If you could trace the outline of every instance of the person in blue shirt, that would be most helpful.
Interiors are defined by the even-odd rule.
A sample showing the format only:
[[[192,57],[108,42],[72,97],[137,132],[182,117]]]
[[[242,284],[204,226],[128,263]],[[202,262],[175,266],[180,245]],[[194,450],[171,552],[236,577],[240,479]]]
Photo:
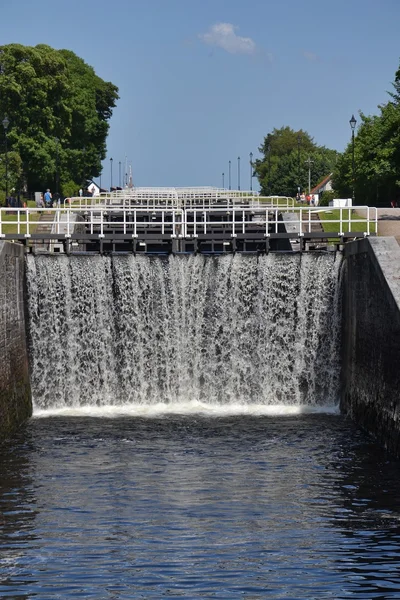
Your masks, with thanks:
[[[44,198],[45,204],[47,208],[51,208],[52,206],[52,195],[50,191],[50,189],[47,189],[44,195]]]

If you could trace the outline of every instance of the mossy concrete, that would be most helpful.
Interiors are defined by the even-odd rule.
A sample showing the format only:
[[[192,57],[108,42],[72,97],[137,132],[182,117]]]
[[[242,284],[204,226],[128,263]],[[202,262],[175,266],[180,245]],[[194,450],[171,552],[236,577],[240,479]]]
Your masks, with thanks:
[[[0,441],[11,435],[32,413],[32,406],[29,379],[29,372],[25,321],[24,274],[24,247],[20,244],[0,241]]]

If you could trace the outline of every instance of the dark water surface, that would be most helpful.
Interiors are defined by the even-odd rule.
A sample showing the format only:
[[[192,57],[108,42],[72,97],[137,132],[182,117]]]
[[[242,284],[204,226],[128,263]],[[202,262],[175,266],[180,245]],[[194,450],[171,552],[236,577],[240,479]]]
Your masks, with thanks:
[[[49,599],[90,598],[99,599],[226,598],[305,600],[320,599],[377,599],[400,598],[400,489],[399,466],[344,418],[330,414],[278,417],[222,417],[170,416],[157,419],[133,418],[35,418],[1,451],[0,524],[0,598]]]

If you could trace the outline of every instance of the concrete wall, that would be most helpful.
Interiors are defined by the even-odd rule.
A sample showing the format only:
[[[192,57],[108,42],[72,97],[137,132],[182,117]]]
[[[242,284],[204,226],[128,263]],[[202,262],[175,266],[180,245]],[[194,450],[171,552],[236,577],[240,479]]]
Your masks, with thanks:
[[[341,407],[344,412],[349,414],[360,426],[371,434],[393,454],[400,457],[400,248],[394,238],[377,238],[364,239],[346,245],[343,278],[343,327],[342,398]]]
[[[0,441],[11,433],[32,414],[32,408],[30,392],[24,309],[24,250],[23,245],[0,241]]]

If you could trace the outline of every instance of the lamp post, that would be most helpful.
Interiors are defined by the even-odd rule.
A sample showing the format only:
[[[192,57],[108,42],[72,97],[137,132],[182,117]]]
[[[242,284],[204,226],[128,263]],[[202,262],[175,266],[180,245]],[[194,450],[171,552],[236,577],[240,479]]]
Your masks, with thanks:
[[[267,148],[268,160],[268,196],[272,195],[271,194],[271,186],[270,182],[271,172],[271,144],[268,144]]]
[[[238,185],[238,190],[240,190],[240,156],[238,156]]]
[[[110,175],[111,173],[110,182],[110,192],[112,191],[113,183],[113,159],[111,156],[110,161]]]
[[[8,140],[7,135],[9,123],[9,120],[6,114],[2,122],[5,134],[5,167],[6,171],[5,175],[5,179],[6,189],[5,187],[6,197],[5,204],[7,207],[8,191]]]
[[[223,171],[222,176],[222,189],[225,189],[225,174]]]
[[[119,186],[121,189],[121,168],[122,164],[120,160],[119,162]]]
[[[229,165],[228,180],[229,190],[231,190],[231,160],[229,160]]]
[[[59,182],[58,167],[58,161],[59,157],[58,148],[59,140],[56,136],[55,138],[56,148],[56,167],[55,180],[55,184],[56,200],[58,201]]]
[[[301,135],[299,134],[297,135],[298,153],[298,179],[297,190],[300,195],[301,190],[300,179],[300,151],[301,139]]]
[[[314,161],[312,161],[310,155],[307,160],[308,161],[305,161],[308,166],[308,194],[310,194],[311,188],[311,165],[312,165]]]
[[[351,127],[352,135],[352,203],[354,206],[355,200],[355,136],[354,134],[357,121],[354,116],[354,114],[353,114],[349,122]]]
[[[252,191],[252,187],[253,169],[253,154],[251,151],[249,155],[250,159],[250,191]]]

